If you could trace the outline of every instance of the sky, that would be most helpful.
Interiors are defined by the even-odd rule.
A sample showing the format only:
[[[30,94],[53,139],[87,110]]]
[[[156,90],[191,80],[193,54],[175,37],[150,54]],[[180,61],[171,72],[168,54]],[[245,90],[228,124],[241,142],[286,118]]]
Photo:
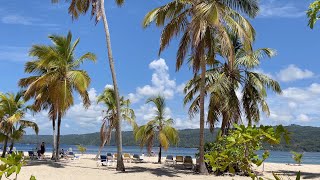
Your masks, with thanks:
[[[51,4],[49,0],[35,0],[27,1],[5,1],[0,8],[0,92],[19,92],[18,79],[29,76],[24,71],[24,64],[33,59],[27,55],[32,45],[37,44],[51,45],[47,35],[53,34],[66,35],[70,30],[75,38],[80,38],[80,42],[76,50],[76,56],[89,52],[95,53],[98,59],[96,63],[86,62],[80,68],[87,71],[91,78],[91,84],[88,90],[92,104],[88,110],[84,109],[78,94],[74,93],[75,105],[71,107],[63,119],[61,134],[75,134],[90,133],[99,131],[103,117],[102,111],[106,108],[101,104],[97,104],[96,97],[102,92],[105,87],[111,87],[112,81],[108,61],[103,27],[101,23],[95,24],[89,16],[81,16],[79,20],[73,21],[67,11],[69,5],[62,0],[60,4]],[[320,126],[320,113],[319,48],[320,29],[317,25],[313,31],[307,27],[306,9],[311,1],[291,0],[260,0],[260,13],[255,19],[250,20],[257,32],[257,37],[253,47],[258,48],[267,47],[277,50],[277,56],[271,59],[263,60],[261,66],[256,71],[263,72],[280,82],[283,91],[282,95],[268,94],[268,101],[271,113],[269,117],[263,115],[259,123],[271,125],[282,124],[286,125],[295,124],[310,126]],[[119,8],[111,1],[106,1],[106,10],[109,23],[117,76],[121,95],[132,100],[132,107],[135,111],[138,125],[144,124],[153,117],[154,107],[150,104],[145,104],[146,99],[151,96],[162,94],[167,100],[166,116],[174,119],[176,128],[180,129],[199,128],[199,117],[190,118],[187,113],[188,106],[183,107],[183,88],[185,83],[192,78],[192,73],[185,64],[179,72],[175,72],[175,56],[178,43],[177,39],[172,41],[167,49],[158,57],[159,40],[161,29],[153,26],[146,29],[142,29],[142,20],[147,12],[167,2],[167,0],[127,0],[123,7]],[[25,119],[36,121],[40,128],[40,134],[52,134],[51,123],[47,116],[47,112],[42,112],[37,114],[27,113]],[[123,123],[123,130],[131,130],[129,124]]]

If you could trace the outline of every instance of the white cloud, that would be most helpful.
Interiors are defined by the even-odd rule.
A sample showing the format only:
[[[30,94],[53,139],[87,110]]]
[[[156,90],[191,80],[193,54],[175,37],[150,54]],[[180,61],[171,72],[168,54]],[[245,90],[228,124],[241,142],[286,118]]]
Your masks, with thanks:
[[[109,88],[113,89],[113,85],[109,84],[108,83],[105,87],[105,88]]]
[[[297,119],[303,122],[309,122],[310,120],[309,116],[305,114],[302,114],[298,115]]]
[[[30,17],[29,17],[18,15],[7,15],[1,18],[1,22],[7,24],[14,24],[27,25],[31,25],[36,21],[38,20]]]
[[[271,113],[269,119],[264,119],[262,123],[271,124],[278,124],[282,123],[286,125],[293,124],[311,125],[315,125],[313,121],[320,118],[320,84],[315,83],[305,87],[291,87],[284,89],[282,95],[278,95],[272,96],[267,99]]]
[[[135,93],[130,93],[128,94],[128,98],[134,103],[138,102],[139,100],[147,97],[159,95],[163,95],[166,99],[172,99],[177,91],[177,88],[181,88],[182,87],[177,87],[176,84],[175,80],[171,79],[170,78],[169,72],[169,68],[166,64],[165,60],[160,58],[159,60],[155,60],[153,61],[149,64],[149,68],[154,71],[152,75],[151,84],[152,85],[146,85],[142,87],[137,87]]]
[[[25,61],[29,60],[28,53],[28,48],[26,47],[8,46],[0,46],[0,60],[3,61],[23,62],[27,62]]]
[[[287,82],[298,80],[300,80],[310,78],[314,76],[314,73],[307,69],[303,70],[294,65],[290,65],[286,68],[281,70],[277,75],[277,77],[280,81]]]
[[[269,0],[264,0],[260,5],[260,10],[259,17],[264,17],[264,18],[268,17],[272,17],[291,18],[296,18],[305,16],[305,10],[303,10],[299,8],[293,4],[287,3],[280,3],[279,1]]]

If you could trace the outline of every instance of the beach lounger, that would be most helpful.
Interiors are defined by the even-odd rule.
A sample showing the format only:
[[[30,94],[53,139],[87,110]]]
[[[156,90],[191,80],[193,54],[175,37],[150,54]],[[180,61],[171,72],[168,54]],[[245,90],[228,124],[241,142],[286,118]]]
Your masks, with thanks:
[[[184,167],[184,168],[189,169],[193,169],[193,161],[191,156],[185,156],[184,159],[183,163]]]
[[[34,151],[28,151],[28,155],[31,161],[32,160],[37,159],[37,157],[34,153]]]
[[[142,162],[143,160],[143,158],[142,160],[138,154],[134,154],[132,160],[135,162]]]
[[[174,164],[173,156],[171,155],[167,155],[165,160],[165,164],[170,164],[170,163]]]
[[[114,159],[111,153],[107,153],[107,161],[111,161],[110,162],[114,161]]]
[[[73,152],[68,152],[67,156],[65,157],[70,158],[73,160],[80,159],[80,157],[75,155]]]
[[[131,163],[132,159],[129,153],[124,153],[123,158],[123,160]]]
[[[175,164],[176,162],[176,164],[179,163],[183,163],[184,162],[183,157],[184,156],[176,156]]]
[[[101,160],[97,161],[97,167],[102,166],[107,166],[107,156],[105,155],[100,155],[100,159]]]

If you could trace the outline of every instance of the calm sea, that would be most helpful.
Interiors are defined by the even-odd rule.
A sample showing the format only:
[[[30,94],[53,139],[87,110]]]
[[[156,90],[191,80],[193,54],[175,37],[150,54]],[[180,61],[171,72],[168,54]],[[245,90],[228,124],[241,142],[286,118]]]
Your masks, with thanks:
[[[270,157],[265,161],[267,162],[280,163],[294,163],[293,158],[292,160],[292,155],[290,152],[274,151],[270,151]],[[166,156],[168,154],[175,156],[177,155],[190,156],[194,157],[197,152],[197,148],[169,148],[168,151],[162,151],[162,156]],[[306,152],[304,153],[303,162],[305,164],[320,164],[320,152]],[[145,153],[146,155],[147,150],[136,146],[123,146],[123,152],[127,153],[136,154],[140,154]],[[30,150],[35,149],[36,145],[34,144],[16,144],[15,146],[17,150],[26,151]],[[114,154],[117,150],[115,146],[105,146],[102,152],[102,154],[109,152]],[[98,146],[86,146],[87,150],[86,153],[91,154],[96,154],[99,148]],[[74,152],[78,153],[78,151],[76,145],[63,145],[62,143],[61,148],[67,151],[70,147]],[[51,152],[53,147],[49,144],[46,148],[46,152]],[[153,148],[153,152],[155,153],[159,152],[157,147]],[[258,154],[262,155],[263,151],[260,151],[259,150]]]

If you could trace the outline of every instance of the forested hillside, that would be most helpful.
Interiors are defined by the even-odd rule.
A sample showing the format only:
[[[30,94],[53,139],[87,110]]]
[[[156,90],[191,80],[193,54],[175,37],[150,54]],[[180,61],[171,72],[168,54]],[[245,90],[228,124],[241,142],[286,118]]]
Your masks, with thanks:
[[[291,143],[287,145],[284,141],[279,145],[275,146],[264,145],[264,149],[287,151],[293,150],[298,151],[315,151],[320,152],[320,127],[310,127],[304,126],[293,125],[285,127],[291,132]],[[82,134],[78,135],[74,134],[70,135],[63,135],[61,138],[61,144],[72,144],[95,145],[99,145],[100,141],[99,133],[92,133],[90,134]],[[186,129],[184,130],[180,130],[179,133],[180,141],[178,147],[198,147],[199,129]],[[44,141],[44,142],[48,143],[52,142],[52,135],[39,135],[38,137],[34,135],[27,135],[18,143],[30,143],[30,144]],[[132,131],[123,132],[123,146],[132,146],[139,144],[135,142]],[[218,129],[216,129],[212,135],[209,130],[205,130],[205,138],[207,142],[214,140]],[[114,134],[112,136],[111,145],[115,145]],[[157,144],[157,142],[154,143]]]

